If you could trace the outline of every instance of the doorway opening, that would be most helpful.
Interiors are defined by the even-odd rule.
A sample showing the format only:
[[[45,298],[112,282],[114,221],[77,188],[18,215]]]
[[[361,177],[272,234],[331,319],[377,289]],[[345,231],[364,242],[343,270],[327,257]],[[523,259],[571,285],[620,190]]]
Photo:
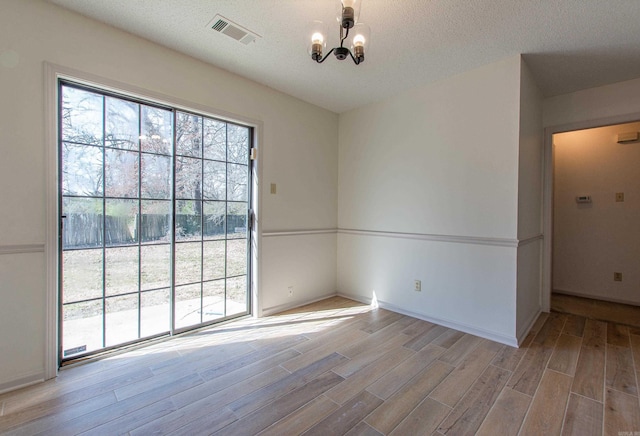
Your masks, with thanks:
[[[160,336],[170,335],[249,314],[251,306],[251,282],[252,168],[251,151],[254,135],[253,127],[189,110],[160,104],[65,80],[58,80],[58,148],[60,229],[58,238],[59,292],[59,363]]]
[[[637,225],[640,219],[640,172],[636,171],[640,164],[640,143],[637,139],[640,131],[640,122],[616,123],[583,129],[558,132],[552,135],[552,174],[553,186],[551,207],[552,211],[551,286],[550,309],[601,319],[622,322],[621,318],[640,321],[640,295],[636,292],[640,281],[640,232]]]

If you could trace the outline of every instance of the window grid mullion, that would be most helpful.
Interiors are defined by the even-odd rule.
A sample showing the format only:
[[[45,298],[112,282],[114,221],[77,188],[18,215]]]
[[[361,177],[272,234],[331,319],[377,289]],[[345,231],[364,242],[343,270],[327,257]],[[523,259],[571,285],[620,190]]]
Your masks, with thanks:
[[[171,200],[172,204],[171,211],[171,257],[170,286],[170,334],[174,336],[176,328],[176,292],[175,275],[176,253],[176,234],[175,230],[176,226],[176,172],[177,165],[176,165],[177,119],[177,111],[172,110],[172,159],[171,157],[172,167]]]
[[[103,156],[102,165],[102,201],[103,205],[102,212],[102,245],[103,249],[102,256],[102,348],[106,347],[106,265],[106,205],[106,190],[107,186],[106,179],[106,151],[104,146],[106,133],[106,100],[103,94],[102,99],[103,104],[102,111],[102,152]]]
[[[142,331],[141,327],[142,319],[142,296],[141,292],[142,288],[142,219],[142,175],[143,171],[141,145],[140,134],[141,136],[141,105],[138,104],[138,155],[138,211],[136,231],[138,254],[137,262],[138,264],[138,314],[138,331],[137,333],[138,339],[142,339]]]
[[[204,185],[205,187],[204,179],[205,175],[204,166],[204,121],[202,117],[199,117],[200,125],[200,172],[201,170],[200,179],[200,215],[200,323],[204,323],[204,215],[205,217],[204,208]]]

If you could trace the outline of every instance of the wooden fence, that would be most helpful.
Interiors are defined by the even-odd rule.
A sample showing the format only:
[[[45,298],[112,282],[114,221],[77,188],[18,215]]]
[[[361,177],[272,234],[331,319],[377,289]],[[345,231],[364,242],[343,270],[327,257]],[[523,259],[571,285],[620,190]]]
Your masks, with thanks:
[[[146,242],[160,241],[164,240],[169,241],[171,237],[171,216],[159,214],[144,214],[131,217],[114,216],[85,213],[73,213],[68,215],[64,222],[63,245],[64,249],[91,247],[106,245],[118,245],[135,243],[139,240]],[[206,237],[225,234],[225,222],[230,233],[246,230],[246,215],[227,215],[225,220],[225,215],[204,215],[202,222],[202,229]],[[199,215],[175,215],[176,225],[176,233],[182,235],[199,235],[201,224]],[[139,226],[135,225],[139,220]]]

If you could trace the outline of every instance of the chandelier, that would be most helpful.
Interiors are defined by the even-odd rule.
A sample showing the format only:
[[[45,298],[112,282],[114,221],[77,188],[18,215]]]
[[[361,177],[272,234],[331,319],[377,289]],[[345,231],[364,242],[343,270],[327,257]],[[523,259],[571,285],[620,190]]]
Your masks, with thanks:
[[[343,60],[350,56],[353,61],[357,65],[363,62],[370,37],[370,30],[368,25],[358,22],[361,6],[361,0],[342,0],[338,2],[338,9],[337,20],[339,24],[339,32],[340,46],[332,48],[328,53],[322,54],[326,51],[327,31],[327,27],[320,21],[313,21],[310,26],[308,45],[308,51],[312,59],[318,63],[322,63],[332,52],[338,60]],[[348,47],[344,46],[346,40]]]

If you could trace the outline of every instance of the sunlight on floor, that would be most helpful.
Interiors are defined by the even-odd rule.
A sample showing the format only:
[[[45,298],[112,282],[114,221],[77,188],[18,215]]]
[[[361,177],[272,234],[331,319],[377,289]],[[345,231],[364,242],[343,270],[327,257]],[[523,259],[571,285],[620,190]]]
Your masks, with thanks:
[[[253,347],[259,348],[269,341],[288,336],[294,336],[320,332],[348,321],[358,315],[375,309],[368,305],[339,297],[334,297],[322,302],[304,306],[262,318],[247,317],[174,337],[167,340],[143,346],[124,352],[108,356],[102,359],[100,363],[105,365],[111,362],[124,361],[154,354],[165,355],[172,352],[181,355],[189,354],[205,347],[210,348],[219,345],[235,343],[249,343]]]

